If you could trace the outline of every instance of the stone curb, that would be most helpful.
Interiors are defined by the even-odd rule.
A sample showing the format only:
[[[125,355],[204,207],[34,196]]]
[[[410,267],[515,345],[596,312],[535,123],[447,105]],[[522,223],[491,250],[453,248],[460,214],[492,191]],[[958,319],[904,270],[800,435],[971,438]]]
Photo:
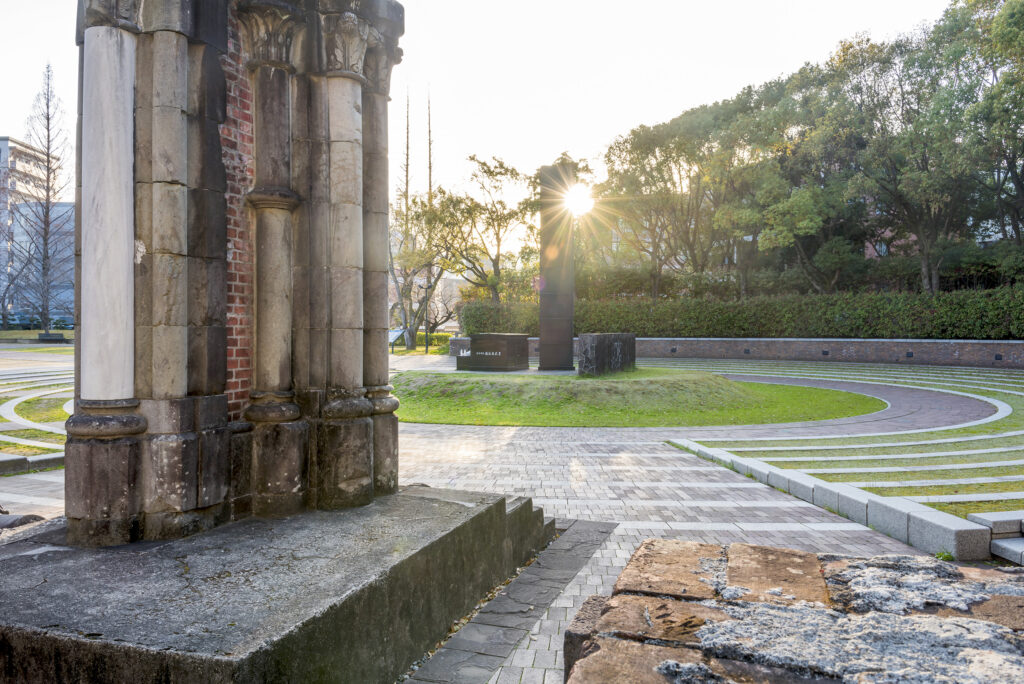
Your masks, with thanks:
[[[991,558],[992,532],[990,528],[935,509],[903,497],[884,497],[840,483],[826,482],[805,473],[782,469],[756,460],[740,457],[723,449],[706,447],[690,439],[669,440],[674,445],[806,501],[876,530],[928,553],[951,553],[958,561],[985,560]]]
[[[53,454],[43,454],[28,457],[20,456],[0,456],[0,476],[16,475],[25,474],[38,470],[64,466],[64,452]]]

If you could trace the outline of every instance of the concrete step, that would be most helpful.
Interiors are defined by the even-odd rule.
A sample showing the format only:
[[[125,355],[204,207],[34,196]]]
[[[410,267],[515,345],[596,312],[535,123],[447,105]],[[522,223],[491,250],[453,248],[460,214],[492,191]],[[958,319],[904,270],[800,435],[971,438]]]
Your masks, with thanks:
[[[554,536],[553,530],[549,531],[544,518],[543,510],[534,506],[530,497],[506,497],[506,561],[510,574],[514,574],[517,568],[536,556]]]
[[[983,513],[973,513],[968,515],[968,520],[989,527],[992,532],[992,539],[1020,537],[1024,528],[1024,510],[1017,510],[1013,511],[1007,511]]]
[[[1024,537],[1018,537],[993,540],[991,547],[991,554],[1020,565],[1024,565]]]

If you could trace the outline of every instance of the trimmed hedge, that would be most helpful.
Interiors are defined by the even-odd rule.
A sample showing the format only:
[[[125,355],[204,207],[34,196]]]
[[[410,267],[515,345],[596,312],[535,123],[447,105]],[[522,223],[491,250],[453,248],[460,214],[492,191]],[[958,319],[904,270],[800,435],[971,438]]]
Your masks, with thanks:
[[[644,299],[602,301],[577,300],[574,319],[575,333],[620,332],[634,333],[639,337],[714,337],[733,338],[756,337],[919,339],[1024,339],[1024,285],[985,290],[961,290],[934,295],[911,293],[850,293],[752,298],[740,301],[684,299],[654,302]],[[539,335],[538,304],[494,304],[490,302],[467,302],[460,316],[464,332],[512,332]]]
[[[450,339],[453,335],[450,333],[431,333],[430,338],[430,346],[441,346],[449,344]],[[426,342],[426,334],[421,331],[417,331],[416,341],[417,345],[424,345]],[[399,343],[402,343],[403,338],[399,338]]]

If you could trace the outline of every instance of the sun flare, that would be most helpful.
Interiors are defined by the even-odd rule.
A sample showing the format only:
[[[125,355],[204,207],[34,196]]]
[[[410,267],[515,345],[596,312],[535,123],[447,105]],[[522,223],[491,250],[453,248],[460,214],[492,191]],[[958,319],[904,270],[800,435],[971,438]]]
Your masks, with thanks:
[[[565,195],[565,205],[569,212],[578,217],[588,213],[594,208],[594,201],[589,186],[578,184],[568,190]]]

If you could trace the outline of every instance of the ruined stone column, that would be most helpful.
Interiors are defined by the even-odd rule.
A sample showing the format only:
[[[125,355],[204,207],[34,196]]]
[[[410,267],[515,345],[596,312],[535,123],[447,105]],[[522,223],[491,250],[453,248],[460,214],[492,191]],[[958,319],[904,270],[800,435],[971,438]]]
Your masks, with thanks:
[[[326,403],[323,409],[316,467],[316,499],[318,508],[331,509],[366,504],[373,499],[372,403],[366,396],[363,379],[363,112],[364,62],[368,44],[377,38],[375,29],[363,18],[352,12],[322,14],[323,60],[324,64],[330,185],[329,192],[329,229],[327,240],[328,313],[330,322]]]
[[[375,494],[396,492],[398,484],[398,421],[395,413],[399,401],[391,395],[392,388],[389,384],[389,359],[387,343],[388,319],[388,275],[387,271],[389,230],[388,119],[390,80],[392,67],[401,60],[401,50],[397,48],[397,38],[401,33],[401,22],[378,23],[382,28],[382,44],[370,49],[366,61],[368,84],[363,93],[364,147],[364,305],[363,372],[368,397],[373,405],[373,473]]]
[[[66,474],[66,508],[69,542],[87,545],[110,545],[131,542],[139,537],[139,504],[138,485],[140,444],[137,435],[146,429],[146,420],[137,413],[134,380],[134,174],[134,89],[136,56],[137,17],[133,8],[122,8],[125,12],[104,12],[92,6],[83,16],[82,130],[80,152],[81,174],[81,326],[78,337],[81,362],[76,413],[67,421]]]
[[[256,105],[254,128],[256,155],[254,187],[247,198],[255,216],[256,247],[255,358],[254,390],[245,417],[254,423],[253,462],[253,512],[259,515],[287,514],[303,508],[307,488],[306,465],[308,426],[301,418],[292,387],[292,214],[300,199],[290,186],[291,101],[292,51],[302,28],[302,14],[289,3],[267,0],[240,3],[240,19],[243,24]]]

